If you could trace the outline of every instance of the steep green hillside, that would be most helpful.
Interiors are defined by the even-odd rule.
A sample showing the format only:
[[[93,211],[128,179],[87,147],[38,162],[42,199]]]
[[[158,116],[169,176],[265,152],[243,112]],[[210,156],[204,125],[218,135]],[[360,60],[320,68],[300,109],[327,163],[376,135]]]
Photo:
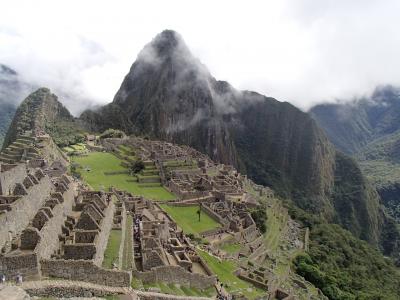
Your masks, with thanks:
[[[289,211],[292,217],[303,222],[303,224],[310,227],[310,243],[308,253],[299,255],[295,261],[294,268],[296,272],[321,289],[326,296],[333,300],[385,299],[392,300],[399,299],[400,295],[400,274],[399,270],[390,259],[385,258],[382,254],[367,243],[354,237],[350,232],[345,230],[339,226],[334,224],[327,224],[325,220],[319,218],[292,206]]]
[[[319,105],[311,109],[311,114],[326,131],[331,141],[341,150],[351,154],[355,157],[366,176],[375,185],[383,203],[387,208],[389,213],[399,222],[400,218],[400,125],[400,90],[390,86],[384,86],[376,89],[371,97],[356,100],[349,103]]]

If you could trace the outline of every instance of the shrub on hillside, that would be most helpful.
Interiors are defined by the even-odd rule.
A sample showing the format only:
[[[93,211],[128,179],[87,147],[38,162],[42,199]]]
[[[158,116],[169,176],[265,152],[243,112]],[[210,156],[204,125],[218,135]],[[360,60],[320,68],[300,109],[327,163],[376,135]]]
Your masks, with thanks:
[[[122,138],[126,135],[125,134],[123,131],[115,129],[107,129],[107,130],[103,132],[100,136],[101,139],[110,138]]]

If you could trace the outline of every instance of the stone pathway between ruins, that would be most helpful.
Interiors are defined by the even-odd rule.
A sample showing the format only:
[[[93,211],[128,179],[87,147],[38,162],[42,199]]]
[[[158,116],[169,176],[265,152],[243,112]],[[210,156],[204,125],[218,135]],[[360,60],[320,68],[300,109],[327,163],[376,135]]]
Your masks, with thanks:
[[[32,291],[44,289],[49,288],[66,289],[71,288],[78,288],[87,289],[93,291],[97,290],[105,293],[126,295],[123,299],[130,300],[150,299],[181,300],[187,299],[190,300],[208,300],[212,298],[200,297],[179,296],[173,295],[163,294],[152,292],[147,292],[135,290],[131,288],[127,287],[113,287],[78,281],[60,280],[42,280],[40,281],[27,281],[18,286],[27,291]],[[6,285],[15,285],[10,283],[9,283]]]

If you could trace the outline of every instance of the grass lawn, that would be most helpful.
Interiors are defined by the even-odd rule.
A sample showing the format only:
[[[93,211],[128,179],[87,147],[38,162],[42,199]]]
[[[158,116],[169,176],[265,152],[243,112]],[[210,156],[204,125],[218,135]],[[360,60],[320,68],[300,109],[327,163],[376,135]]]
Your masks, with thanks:
[[[174,195],[161,186],[153,186],[151,187],[141,186],[136,182],[129,182],[126,180],[131,180],[135,178],[127,174],[109,175],[105,175],[104,172],[126,171],[127,169],[120,165],[121,160],[112,154],[104,152],[92,152],[85,156],[77,156],[72,158],[73,162],[79,164],[79,171],[84,179],[92,188],[97,189],[103,188],[107,189],[112,186],[116,187],[118,189],[127,191],[137,195],[141,195],[147,198],[155,200],[169,200],[176,199]]]
[[[107,247],[104,254],[103,267],[110,269],[112,269],[114,262],[118,265],[119,255],[119,250],[121,241],[122,231],[120,230],[111,230],[110,233],[108,241]]]
[[[250,283],[247,282],[240,279],[234,275],[234,271],[238,268],[234,261],[228,260],[224,260],[220,261],[215,257],[210,255],[206,252],[201,250],[197,250],[198,254],[200,255],[210,268],[214,274],[216,274],[218,278],[224,285],[227,290],[232,293],[236,293],[240,292],[245,296],[250,299],[256,299],[254,298],[264,295],[265,297],[267,292],[262,290],[255,287]]]
[[[131,270],[132,268],[133,257],[132,232],[133,221],[131,215],[127,215],[126,225],[125,238],[123,254],[122,261],[122,269],[125,270]]]
[[[228,253],[233,254],[239,252],[241,248],[241,245],[236,243],[227,243],[220,246],[220,249]]]
[[[184,207],[171,206],[165,205],[160,205],[174,220],[183,230],[187,234],[191,233],[196,235],[202,232],[216,228],[221,225],[209,217],[206,213],[202,212],[201,215],[201,222],[198,221],[198,216],[197,212],[199,208],[197,205]]]

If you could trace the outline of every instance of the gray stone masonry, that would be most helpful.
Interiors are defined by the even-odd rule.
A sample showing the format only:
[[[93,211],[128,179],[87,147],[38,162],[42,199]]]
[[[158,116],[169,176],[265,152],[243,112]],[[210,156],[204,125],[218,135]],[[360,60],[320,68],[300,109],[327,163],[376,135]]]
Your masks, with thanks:
[[[12,237],[22,232],[26,228],[37,212],[44,204],[52,190],[53,186],[48,177],[47,176],[40,179],[39,183],[26,190],[27,194],[22,196],[10,205],[11,210],[5,213],[0,215],[0,248],[2,248],[6,242],[11,242]]]

